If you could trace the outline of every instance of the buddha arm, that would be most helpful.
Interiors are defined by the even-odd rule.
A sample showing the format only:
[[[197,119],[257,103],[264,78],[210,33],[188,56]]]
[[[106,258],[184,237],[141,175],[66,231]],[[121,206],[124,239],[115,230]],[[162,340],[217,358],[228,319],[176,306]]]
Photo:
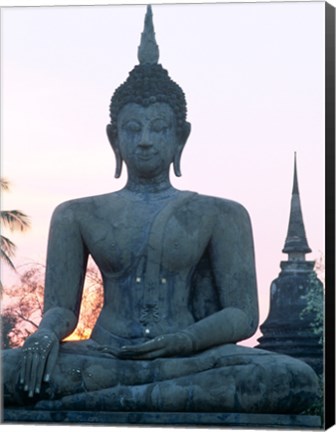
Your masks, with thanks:
[[[238,342],[253,335],[258,325],[258,310],[256,280],[253,243],[251,226],[249,216],[245,209],[240,204],[229,202],[218,202],[218,218],[215,224],[210,244],[210,260],[222,309],[216,313],[197,322],[183,331],[190,337],[193,343],[193,350],[197,351],[221,344]]]
[[[196,322],[188,327],[177,332],[160,336],[137,346],[123,346],[118,356],[125,358],[145,359],[186,354],[190,354],[216,346],[228,343],[234,343],[247,338],[253,335],[258,325],[258,311],[254,253],[251,227],[249,217],[245,209],[238,204],[228,201],[220,201],[216,203],[219,217],[213,224],[214,228],[209,246],[210,260],[222,308],[217,312]]]
[[[199,321],[179,333],[181,333],[186,335],[191,340],[192,352],[196,352],[216,346],[228,343],[234,343],[247,338],[255,332],[249,331],[248,320],[246,314],[241,310],[237,308],[225,308],[210,316]]]
[[[42,320],[38,329],[49,330],[53,331],[60,340],[71,334],[77,325],[81,300],[87,262],[88,254],[82,239],[79,225],[76,221],[71,202],[67,202],[62,204],[56,208],[51,221],[48,245],[44,300],[44,311]]]

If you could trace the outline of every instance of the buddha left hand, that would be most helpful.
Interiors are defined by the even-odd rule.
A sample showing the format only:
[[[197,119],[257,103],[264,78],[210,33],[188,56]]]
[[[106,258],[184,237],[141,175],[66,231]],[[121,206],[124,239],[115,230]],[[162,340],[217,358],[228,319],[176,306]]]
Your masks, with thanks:
[[[40,393],[42,382],[48,382],[50,378],[50,374],[54,367],[58,355],[59,343],[57,336],[52,331],[44,330],[39,330],[27,339],[22,349],[23,358],[22,356],[20,375],[20,383],[27,392],[29,397],[33,397],[35,393]]]
[[[189,335],[185,333],[181,332],[180,333],[168,334],[159,336],[147,342],[133,346],[123,346],[118,354],[118,357],[132,359],[152,359],[160,357],[167,357],[184,354],[191,354],[193,351],[193,344]]]

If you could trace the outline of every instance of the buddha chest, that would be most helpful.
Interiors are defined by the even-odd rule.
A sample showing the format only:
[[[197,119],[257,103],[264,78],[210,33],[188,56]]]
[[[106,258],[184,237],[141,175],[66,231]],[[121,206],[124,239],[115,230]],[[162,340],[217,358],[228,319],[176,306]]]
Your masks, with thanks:
[[[173,199],[169,197],[161,200],[128,200],[118,196],[110,203],[104,207],[95,206],[82,229],[83,238],[89,252],[105,275],[113,278],[118,277],[122,274],[137,272],[138,276],[149,272],[155,267],[155,273],[176,273],[183,272],[197,264],[208,244],[211,235],[212,217],[199,211],[197,207],[197,194],[186,193]]]

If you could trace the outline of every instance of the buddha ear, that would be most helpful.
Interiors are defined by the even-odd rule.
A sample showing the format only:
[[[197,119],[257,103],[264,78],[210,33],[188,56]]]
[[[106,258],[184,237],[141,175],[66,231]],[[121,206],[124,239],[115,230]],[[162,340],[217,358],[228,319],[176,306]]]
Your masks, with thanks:
[[[111,124],[108,124],[106,128],[107,136],[114,153],[116,162],[115,174],[115,178],[119,178],[121,176],[123,160],[121,156],[118,141],[117,135],[114,132]]]
[[[191,131],[191,124],[188,122],[186,122],[183,130],[179,138],[179,142],[178,146],[173,162],[174,172],[177,177],[178,177],[182,176],[180,166],[181,157],[184,147],[189,136]]]

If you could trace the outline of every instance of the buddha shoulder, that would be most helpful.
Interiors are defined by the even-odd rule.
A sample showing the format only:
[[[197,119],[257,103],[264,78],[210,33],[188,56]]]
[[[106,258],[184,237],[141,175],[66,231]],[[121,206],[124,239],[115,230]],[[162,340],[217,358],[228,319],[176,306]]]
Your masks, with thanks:
[[[240,221],[250,223],[250,218],[248,212],[245,207],[241,204],[235,201],[223,198],[216,197],[196,194],[195,197],[195,204],[197,205],[198,211],[204,214],[211,214],[217,219],[223,219],[236,221]]]
[[[127,216],[123,214],[129,210],[125,199],[121,199],[118,194],[113,193],[75,199],[63,202],[57,206],[53,214],[52,222],[71,223],[84,223],[97,218],[116,217]],[[191,217],[198,221],[205,218],[207,223],[211,223],[210,220],[214,223],[228,222],[239,223],[249,223],[250,219],[247,211],[242,205],[237,202],[227,199],[203,195],[195,193],[186,203],[179,206],[180,210],[176,209],[176,215],[182,212],[181,217],[187,210],[189,223]],[[136,203],[132,203],[132,208],[136,207]]]
[[[113,202],[116,201],[113,193],[79,198],[66,201],[58,205],[54,210],[52,218],[52,222],[69,222],[81,221],[86,219],[91,216],[93,216],[100,212],[104,211],[108,211],[109,207],[113,207]]]

